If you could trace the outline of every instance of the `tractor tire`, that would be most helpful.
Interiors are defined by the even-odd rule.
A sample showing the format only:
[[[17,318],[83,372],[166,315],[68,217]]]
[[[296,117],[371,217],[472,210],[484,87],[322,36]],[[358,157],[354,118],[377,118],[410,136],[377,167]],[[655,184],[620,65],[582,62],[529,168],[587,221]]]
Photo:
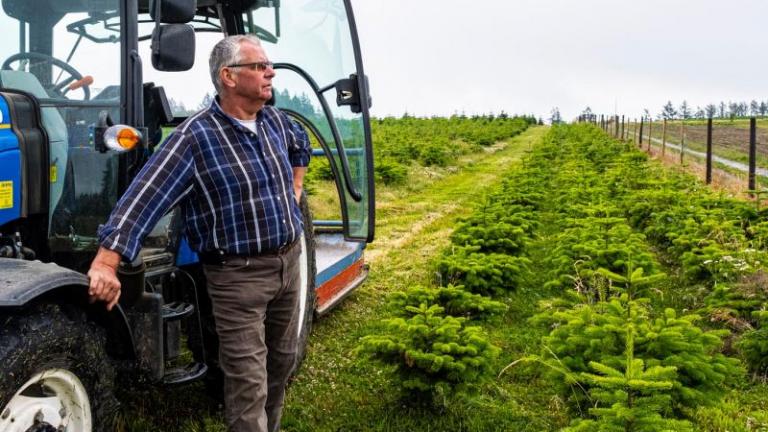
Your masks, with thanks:
[[[7,432],[54,432],[60,430],[90,432],[113,431],[118,404],[114,396],[114,368],[105,350],[106,334],[104,329],[85,319],[85,314],[78,308],[52,304],[31,307],[0,317],[0,430]]]
[[[298,342],[297,357],[295,365],[291,375],[295,375],[304,359],[306,355],[309,337],[311,332],[313,323],[316,303],[316,289],[315,285],[316,271],[316,267],[315,244],[312,221],[312,217],[307,198],[306,193],[302,193],[300,204],[303,218],[304,232],[301,239],[302,245],[302,251],[300,256],[301,274],[301,294],[299,307],[300,321],[298,332]]]

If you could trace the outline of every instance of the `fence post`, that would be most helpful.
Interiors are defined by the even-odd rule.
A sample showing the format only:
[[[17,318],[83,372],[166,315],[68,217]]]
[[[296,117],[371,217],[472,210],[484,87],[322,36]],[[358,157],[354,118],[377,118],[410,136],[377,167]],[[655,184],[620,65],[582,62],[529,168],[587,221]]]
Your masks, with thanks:
[[[643,136],[644,121],[644,117],[641,117],[639,130],[638,147],[642,148]]]
[[[621,136],[622,140],[624,140],[625,130],[625,117],[623,114],[621,117]]]
[[[651,153],[652,135],[652,118],[649,117],[648,126],[648,151],[649,155]]]
[[[755,177],[756,169],[756,118],[751,116],[750,121],[750,132],[749,155],[749,167],[748,186],[749,190],[756,190],[756,175]],[[754,198],[758,195],[752,194]]]
[[[633,119],[632,127],[633,125],[632,132],[632,142],[634,143],[636,139],[637,131],[637,119]]]
[[[662,148],[661,150],[662,158],[665,156],[666,142],[667,120],[666,117],[663,122],[662,141]]]
[[[680,122],[680,164],[682,165],[684,160],[685,140],[684,118],[681,118]]]
[[[706,183],[711,185],[712,179],[712,133],[713,121],[710,116],[707,123],[707,140],[706,163]]]

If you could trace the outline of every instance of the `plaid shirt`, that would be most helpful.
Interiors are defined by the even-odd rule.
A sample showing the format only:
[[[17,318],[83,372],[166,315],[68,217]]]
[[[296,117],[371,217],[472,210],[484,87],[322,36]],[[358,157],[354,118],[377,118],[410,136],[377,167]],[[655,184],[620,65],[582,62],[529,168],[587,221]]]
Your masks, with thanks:
[[[227,254],[252,255],[276,250],[300,237],[302,230],[302,215],[294,197],[292,167],[307,167],[311,152],[306,132],[276,108],[267,105],[257,113],[256,134],[222,111],[216,100],[209,107],[193,115],[175,129],[144,166],[115,207],[107,222],[99,228],[99,239],[101,246],[119,253],[128,260],[135,259],[141,248],[141,242],[163,215],[178,204],[185,224],[185,233],[192,249],[201,252],[220,250]]]

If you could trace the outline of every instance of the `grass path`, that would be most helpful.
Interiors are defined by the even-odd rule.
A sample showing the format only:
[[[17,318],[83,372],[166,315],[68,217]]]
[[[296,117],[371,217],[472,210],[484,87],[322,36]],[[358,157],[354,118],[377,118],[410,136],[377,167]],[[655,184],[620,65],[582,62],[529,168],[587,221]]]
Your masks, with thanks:
[[[386,294],[413,284],[430,283],[429,262],[436,253],[448,245],[448,237],[456,220],[468,214],[487,188],[502,181],[505,175],[520,159],[523,154],[545,134],[547,128],[537,127],[531,129],[488,152],[471,157],[454,172],[435,179],[420,190],[412,190],[406,194],[380,196],[377,214],[376,240],[367,248],[366,256],[371,264],[369,279],[356,293],[328,316],[316,323],[307,357],[298,376],[289,389],[283,423],[285,431],[388,430],[401,430],[397,425],[418,426],[418,419],[405,419],[409,407],[400,405],[397,391],[378,370],[356,358],[352,353],[359,339],[382,316]],[[451,425],[461,428],[470,427],[457,418],[449,421]]]

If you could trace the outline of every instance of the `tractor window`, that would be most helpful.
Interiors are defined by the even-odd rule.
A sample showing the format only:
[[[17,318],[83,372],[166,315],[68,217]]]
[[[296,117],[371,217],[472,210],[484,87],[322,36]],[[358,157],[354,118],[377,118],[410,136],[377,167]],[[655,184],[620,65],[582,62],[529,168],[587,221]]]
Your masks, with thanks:
[[[98,8],[90,10],[86,7],[67,13],[42,5],[20,0],[2,2],[3,9],[0,13],[0,28],[4,29],[2,41],[0,41],[0,84],[4,87],[27,91],[42,99],[50,99],[49,104],[59,106],[73,105],[68,101],[115,100],[119,99],[120,69],[120,30],[119,7],[117,0],[98,2]]]
[[[96,247],[96,232],[99,224],[105,220],[117,199],[118,158],[114,153],[96,153],[90,140],[90,134],[102,111],[107,111],[115,122],[120,122],[121,49],[120,42],[120,2],[116,0],[65,2],[57,0],[3,0],[0,9],[0,28],[4,29],[0,42],[0,89],[21,90],[35,97],[41,105],[42,123],[48,136],[50,162],[49,237],[51,253],[63,257],[59,262],[72,268],[79,268]]]

